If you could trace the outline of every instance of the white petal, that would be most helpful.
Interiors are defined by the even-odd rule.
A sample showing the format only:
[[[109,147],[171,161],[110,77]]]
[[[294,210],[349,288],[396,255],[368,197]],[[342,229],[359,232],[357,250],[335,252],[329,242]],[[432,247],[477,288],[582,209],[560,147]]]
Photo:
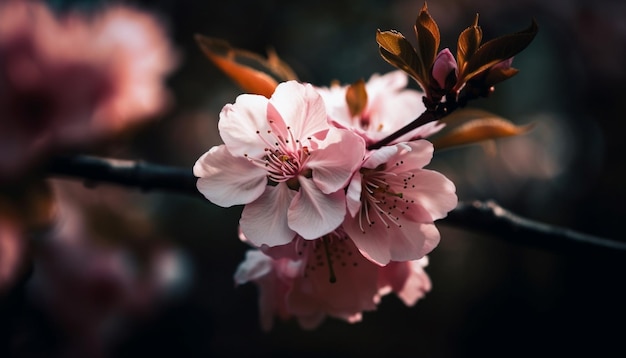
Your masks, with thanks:
[[[258,134],[266,134],[270,128],[267,119],[267,113],[268,99],[260,95],[243,94],[237,97],[235,104],[227,104],[221,111],[218,126],[221,138],[227,146],[229,150],[233,155],[242,157],[246,154],[251,157],[258,157],[263,155],[266,145]]]
[[[266,171],[252,164],[246,159],[232,156],[223,144],[222,145],[213,147],[199,158],[196,162],[193,168],[194,175],[199,178],[197,182],[197,188],[207,199],[216,204],[224,207],[228,207],[234,205],[246,204],[253,201],[261,195],[265,189],[267,184]]]
[[[329,128],[325,106],[321,96],[315,90],[311,84],[303,84],[296,81],[289,81],[279,84],[269,101],[280,115],[287,126],[289,126],[295,138],[301,141],[316,133]]]
[[[252,245],[259,247],[266,245],[271,247],[286,244],[292,241],[295,236],[295,232],[288,227],[287,220],[287,213],[289,205],[295,195],[294,191],[289,189],[285,184],[280,184],[275,187],[268,186],[264,193],[256,200],[245,206],[243,210],[240,222],[241,231]]]
[[[250,250],[246,252],[246,258],[238,267],[235,273],[234,278],[236,284],[240,285],[248,282],[257,280],[262,277],[270,273],[272,269],[272,259],[268,256],[257,250]]]
[[[337,228],[342,222],[346,213],[345,194],[343,189],[331,194],[325,194],[320,191],[311,180],[300,177],[299,180],[301,186],[299,191],[289,208],[288,215],[288,219],[289,227],[304,238],[310,240],[319,238],[329,233]]]

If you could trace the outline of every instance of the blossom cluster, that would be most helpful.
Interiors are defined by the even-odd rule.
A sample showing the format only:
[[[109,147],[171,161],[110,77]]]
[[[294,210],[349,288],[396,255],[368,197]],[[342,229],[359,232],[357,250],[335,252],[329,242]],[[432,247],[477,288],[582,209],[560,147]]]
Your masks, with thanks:
[[[172,102],[171,95],[165,86],[164,79],[177,66],[177,56],[160,21],[150,14],[128,6],[111,5],[88,16],[80,11],[56,13],[44,3],[36,1],[7,1],[0,4],[0,182],[17,181],[51,154],[84,148],[114,137],[161,114]]]
[[[255,94],[243,94],[222,109],[218,125],[223,144],[215,146],[199,158],[194,167],[198,190],[211,202],[224,207],[244,205],[240,221],[241,238],[256,249],[249,253],[235,275],[237,284],[254,281],[261,289],[260,308],[263,328],[270,329],[275,315],[284,319],[293,317],[305,328],[314,328],[328,316],[355,322],[361,319],[362,312],[375,309],[382,295],[394,292],[408,305],[412,305],[430,289],[430,281],[423,269],[427,262],[427,254],[437,246],[441,237],[433,221],[444,218],[457,204],[454,184],[442,174],[425,168],[433,156],[433,146],[426,138],[440,130],[443,124],[430,122],[377,149],[371,149],[370,145],[405,126],[425,111],[421,92],[407,88],[408,76],[400,70],[383,75],[374,75],[365,83],[343,86],[319,87],[294,80],[279,83],[270,98]],[[350,92],[361,91],[360,100],[354,100]]]

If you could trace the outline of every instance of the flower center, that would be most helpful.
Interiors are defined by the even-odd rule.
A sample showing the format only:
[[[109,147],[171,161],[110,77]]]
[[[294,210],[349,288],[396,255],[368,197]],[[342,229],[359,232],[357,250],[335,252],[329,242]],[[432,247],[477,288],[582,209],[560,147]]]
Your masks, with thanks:
[[[304,168],[304,165],[310,155],[309,147],[305,145],[299,140],[295,139],[291,130],[288,126],[289,139],[271,130],[267,130],[267,137],[257,129],[256,133],[266,145],[264,149],[265,154],[260,158],[253,158],[244,153],[244,156],[254,164],[267,170],[268,185],[277,185],[284,182],[292,190],[299,190],[300,184],[298,180],[298,176],[303,176],[307,178],[312,178],[312,171],[308,168]],[[311,140],[310,136],[307,141]]]
[[[416,175],[408,171],[394,171],[386,170],[386,165],[382,164],[375,169],[361,168],[361,174],[363,175],[361,199],[362,203],[359,216],[359,225],[362,232],[365,232],[365,223],[369,228],[376,224],[376,217],[385,227],[390,228],[392,223],[398,227],[402,227],[400,220],[411,207],[410,205],[415,201],[405,197],[405,193],[407,189],[416,187],[411,182]],[[402,166],[404,162],[400,161],[395,163],[396,168]]]

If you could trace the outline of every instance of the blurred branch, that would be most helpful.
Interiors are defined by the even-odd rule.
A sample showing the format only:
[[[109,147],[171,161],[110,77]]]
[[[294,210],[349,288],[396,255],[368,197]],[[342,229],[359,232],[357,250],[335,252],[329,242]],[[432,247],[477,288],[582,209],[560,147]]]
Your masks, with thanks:
[[[465,229],[483,232],[491,236],[496,236],[507,241],[565,252],[586,252],[591,249],[612,252],[626,253],[626,242],[622,242],[586,234],[562,227],[551,225],[519,216],[491,201],[474,201],[472,202],[462,202],[442,220],[442,223]],[[83,180],[86,186],[93,187],[100,183],[115,184],[140,189],[144,191],[168,191],[203,198],[196,188],[197,179],[190,168],[173,167],[133,161],[84,156],[73,156],[71,157],[58,157],[51,161],[47,171],[50,177],[66,177]]]
[[[192,174],[192,168],[183,168],[159,165],[144,162],[79,155],[80,156],[66,156],[53,158],[47,169],[48,175],[52,177],[67,177],[75,179],[82,179],[87,187],[94,187],[100,183],[107,183],[136,188],[145,191],[166,191],[201,197],[196,187],[197,178]]]
[[[473,201],[471,202],[462,202],[444,218],[443,223],[472,230],[483,232],[491,236],[496,236],[510,242],[550,249],[561,252],[592,253],[589,251],[597,251],[626,253],[626,242],[623,242],[582,233],[568,228],[552,225],[522,217],[502,207],[493,201]]]

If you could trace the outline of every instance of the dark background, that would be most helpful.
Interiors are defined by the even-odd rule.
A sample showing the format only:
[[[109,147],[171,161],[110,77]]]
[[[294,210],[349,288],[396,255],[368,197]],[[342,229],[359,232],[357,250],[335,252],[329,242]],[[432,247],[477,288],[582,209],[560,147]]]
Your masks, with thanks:
[[[302,331],[295,322],[277,322],[269,334],[259,330],[256,287],[250,284],[235,288],[231,276],[248,248],[236,238],[240,208],[220,208],[200,199],[165,193],[142,194],[157,230],[185,252],[191,264],[189,284],[181,295],[161,307],[154,315],[137,322],[109,348],[113,357],[231,357],[248,356],[353,357],[378,356],[445,357],[500,356],[518,357],[567,356],[621,357],[626,355],[626,295],[625,291],[626,255],[593,251],[568,252],[508,242],[506,238],[471,232],[439,222],[442,242],[430,255],[428,270],[434,289],[414,307],[406,307],[394,295],[385,296],[377,311],[365,313],[363,322],[352,325],[331,318],[314,331]],[[492,199],[520,215],[584,232],[623,241],[625,184],[623,99],[626,94],[626,4],[619,1],[515,1],[432,1],[427,4],[442,33],[442,46],[456,52],[456,38],[478,12],[485,39],[523,29],[535,18],[541,28],[535,40],[512,63],[521,73],[497,87],[494,97],[472,103],[520,124],[535,122],[537,128],[526,136],[498,141],[496,155],[491,155],[479,145],[436,153],[431,166],[456,182],[459,200]],[[168,0],[131,2],[159,15],[168,25],[172,40],[182,56],[181,65],[169,82],[177,103],[167,115],[147,127],[131,142],[122,143],[97,153],[191,168],[198,157],[212,146],[220,143],[216,122],[222,105],[233,101],[241,91],[203,56],[192,39],[195,33],[226,39],[234,46],[262,54],[271,46],[305,81],[326,86],[335,78],[345,83],[394,70],[378,56],[375,29],[400,31],[412,41],[412,26],[422,1],[349,0],[304,2],[286,1],[218,1]],[[2,300],[6,321],[0,323],[4,337],[15,336],[16,322],[26,317],[34,322],[28,351],[42,352],[59,340],[53,323],[34,313],[19,286]],[[70,7],[69,1],[52,1],[60,8]]]

